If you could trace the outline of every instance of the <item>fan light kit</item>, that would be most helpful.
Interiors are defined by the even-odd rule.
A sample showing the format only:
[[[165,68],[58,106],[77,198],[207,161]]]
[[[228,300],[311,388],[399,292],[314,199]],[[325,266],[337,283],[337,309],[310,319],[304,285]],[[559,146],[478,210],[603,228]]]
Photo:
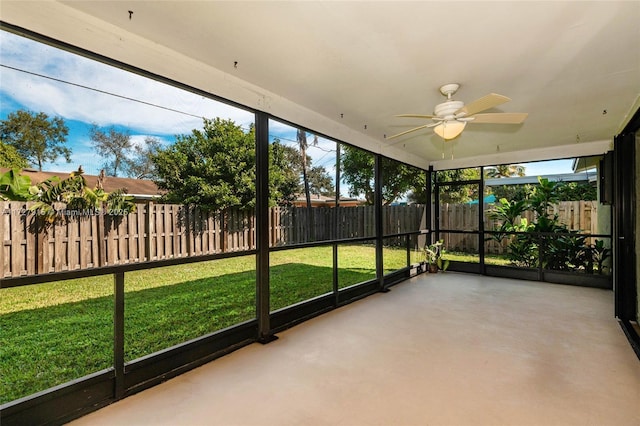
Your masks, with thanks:
[[[435,133],[445,140],[451,140],[460,135],[468,123],[503,124],[521,124],[528,117],[527,113],[479,113],[512,100],[502,95],[491,93],[466,105],[461,101],[452,100],[452,95],[456,93],[461,85],[453,83],[444,85],[440,88],[440,92],[447,97],[446,101],[435,106],[433,115],[415,114],[401,114],[396,117],[421,118],[432,119],[434,122],[411,129],[389,137],[391,139],[425,128],[433,128]]]

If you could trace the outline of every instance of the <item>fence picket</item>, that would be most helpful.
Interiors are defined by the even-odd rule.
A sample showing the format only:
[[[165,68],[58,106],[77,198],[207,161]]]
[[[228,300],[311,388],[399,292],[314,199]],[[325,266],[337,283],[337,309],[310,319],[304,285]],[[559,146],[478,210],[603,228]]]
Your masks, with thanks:
[[[8,264],[8,259],[10,259],[10,253],[6,253],[10,250],[10,245],[8,248],[6,243],[10,243],[10,238],[6,234],[8,227],[5,221],[10,220],[10,213],[11,215],[10,204],[8,210],[6,206],[2,204],[0,214],[0,265],[2,268],[2,273],[0,274],[0,278],[11,276],[11,270]]]

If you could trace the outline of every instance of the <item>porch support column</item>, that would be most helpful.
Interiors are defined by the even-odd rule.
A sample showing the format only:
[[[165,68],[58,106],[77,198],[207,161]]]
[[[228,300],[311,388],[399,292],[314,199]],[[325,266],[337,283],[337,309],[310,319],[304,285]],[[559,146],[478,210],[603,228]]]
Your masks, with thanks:
[[[614,230],[613,250],[615,309],[615,315],[619,320],[633,321],[637,319],[637,304],[636,269],[635,224],[635,210],[638,206],[636,198],[634,183],[635,176],[636,134],[634,130],[629,128],[634,121],[640,128],[640,111],[622,133],[614,138]]]
[[[263,343],[268,343],[278,338],[271,332],[270,321],[270,293],[269,270],[269,136],[269,117],[266,113],[257,111],[255,115],[256,161],[256,206],[255,211],[256,221],[256,316],[258,323],[258,342]]]
[[[375,156],[374,171],[374,201],[376,248],[376,274],[379,284],[379,290],[385,292],[390,290],[384,288],[383,244],[383,211],[382,206],[383,202],[382,197],[382,163],[383,159],[381,155],[377,154]]]
[[[485,241],[484,214],[484,168],[482,165],[480,168],[480,177],[478,195],[479,204],[478,205],[479,209],[478,214],[479,225],[478,230],[479,231],[478,238],[478,249],[480,268],[480,273],[486,276],[485,257]]]
[[[426,207],[426,228],[428,232],[424,246],[428,245],[432,243],[433,221],[433,213],[434,206],[432,189],[433,185],[434,170],[432,165],[430,165],[426,174]],[[421,249],[423,248],[419,247]]]

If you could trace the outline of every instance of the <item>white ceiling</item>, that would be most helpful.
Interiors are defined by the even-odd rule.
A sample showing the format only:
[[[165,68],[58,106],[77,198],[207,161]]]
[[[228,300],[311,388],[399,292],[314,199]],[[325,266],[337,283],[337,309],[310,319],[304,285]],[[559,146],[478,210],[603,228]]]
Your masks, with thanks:
[[[135,1],[87,1],[31,2],[1,0],[0,11],[2,20],[264,111],[316,131],[424,167],[443,168],[602,153],[638,107],[640,96],[640,1],[558,2],[407,2]],[[385,137],[425,123],[421,120],[393,117],[401,113],[431,114],[434,106],[444,100],[437,88],[451,82],[462,84],[455,99],[468,102],[494,91],[513,99],[495,111],[530,113],[524,125],[470,124],[455,141],[444,143],[428,129],[389,141]]]

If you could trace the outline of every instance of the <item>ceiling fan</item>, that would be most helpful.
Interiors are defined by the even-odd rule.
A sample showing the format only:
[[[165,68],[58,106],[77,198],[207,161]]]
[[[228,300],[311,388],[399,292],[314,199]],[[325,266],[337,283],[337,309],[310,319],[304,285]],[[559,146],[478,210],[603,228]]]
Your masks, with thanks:
[[[481,112],[512,100],[505,96],[493,93],[484,96],[465,105],[462,101],[453,100],[452,95],[456,93],[461,85],[453,83],[443,85],[440,89],[441,93],[447,97],[446,101],[435,106],[434,115],[414,114],[401,114],[396,117],[422,118],[431,119],[435,122],[407,130],[389,137],[386,139],[393,139],[424,128],[434,128],[434,132],[445,140],[451,140],[458,136],[464,129],[467,123],[504,124],[521,124],[527,118],[528,113],[481,113]]]

